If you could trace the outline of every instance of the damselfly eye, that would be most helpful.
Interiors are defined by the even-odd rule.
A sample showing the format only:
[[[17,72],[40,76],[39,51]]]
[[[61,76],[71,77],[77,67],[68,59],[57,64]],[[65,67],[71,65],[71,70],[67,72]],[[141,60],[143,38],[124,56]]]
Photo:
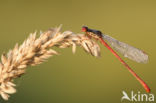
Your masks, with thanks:
[[[86,28],[82,28],[82,31],[85,32],[86,32]]]
[[[83,26],[82,29],[83,32],[86,32],[88,28],[89,27]]]

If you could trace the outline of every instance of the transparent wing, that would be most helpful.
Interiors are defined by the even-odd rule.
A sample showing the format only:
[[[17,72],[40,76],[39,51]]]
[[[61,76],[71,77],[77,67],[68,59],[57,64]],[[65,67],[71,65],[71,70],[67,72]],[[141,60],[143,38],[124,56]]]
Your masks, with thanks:
[[[139,49],[129,45],[125,43],[119,41],[107,35],[103,35],[103,39],[107,41],[111,44],[112,48],[116,50],[118,52],[122,54],[123,56],[128,58],[139,63],[147,63],[148,59],[148,55],[143,51]]]

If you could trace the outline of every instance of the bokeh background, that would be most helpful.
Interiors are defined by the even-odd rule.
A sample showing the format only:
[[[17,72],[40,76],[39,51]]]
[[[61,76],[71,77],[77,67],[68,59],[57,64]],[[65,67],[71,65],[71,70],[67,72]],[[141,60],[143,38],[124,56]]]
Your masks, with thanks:
[[[156,75],[156,45],[156,0],[76,0],[48,0],[50,1],[42,0],[0,0],[0,55],[4,52],[8,52],[8,50],[14,47],[15,43],[21,43],[28,37],[29,33],[42,30],[45,31],[51,27],[55,27],[63,24],[62,31],[67,30],[71,30],[76,33],[81,33],[81,28],[83,24],[93,28],[101,30],[102,32],[136,47],[140,48],[149,54],[149,62],[146,64],[140,64],[124,58],[131,67],[133,67],[135,72],[146,81],[151,88],[153,94],[156,94],[156,81],[155,83]],[[101,58],[95,58],[88,54],[78,47],[75,55],[71,53],[71,48],[63,49],[54,48],[62,55],[52,57],[46,62],[40,65],[33,67],[27,67],[27,73],[20,78],[16,79],[15,81],[17,85],[17,93],[12,95],[8,101],[4,101],[1,97],[0,100],[1,103],[70,103],[112,103],[110,102],[120,103],[123,89],[129,94],[132,90],[136,92],[146,93],[142,86],[138,82],[112,54],[105,47],[100,44],[101,48]],[[124,103],[129,102],[125,100]]]

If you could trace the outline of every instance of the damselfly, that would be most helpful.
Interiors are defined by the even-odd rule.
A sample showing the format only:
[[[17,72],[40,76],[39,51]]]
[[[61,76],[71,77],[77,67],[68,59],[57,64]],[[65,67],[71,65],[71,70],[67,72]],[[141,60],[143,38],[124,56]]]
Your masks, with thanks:
[[[95,38],[95,39],[100,41],[105,47],[109,49],[116,58],[125,66],[128,70],[141,84],[147,92],[150,92],[150,89],[146,83],[137,75],[125,61],[112,49],[114,49],[125,57],[129,58],[130,59],[139,63],[147,63],[148,59],[148,55],[143,51],[139,49],[122,42],[119,41],[107,35],[103,34],[102,33],[101,31],[88,28],[87,26],[83,26],[82,29],[83,32],[85,32],[85,35],[89,37],[91,40],[91,38]],[[105,42],[106,41],[111,44],[112,48]]]

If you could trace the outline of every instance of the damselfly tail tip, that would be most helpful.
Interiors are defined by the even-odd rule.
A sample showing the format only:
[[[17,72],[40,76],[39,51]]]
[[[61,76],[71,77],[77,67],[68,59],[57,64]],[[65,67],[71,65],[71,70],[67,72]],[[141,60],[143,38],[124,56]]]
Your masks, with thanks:
[[[145,88],[147,93],[150,93],[151,91],[151,90],[148,86]]]

